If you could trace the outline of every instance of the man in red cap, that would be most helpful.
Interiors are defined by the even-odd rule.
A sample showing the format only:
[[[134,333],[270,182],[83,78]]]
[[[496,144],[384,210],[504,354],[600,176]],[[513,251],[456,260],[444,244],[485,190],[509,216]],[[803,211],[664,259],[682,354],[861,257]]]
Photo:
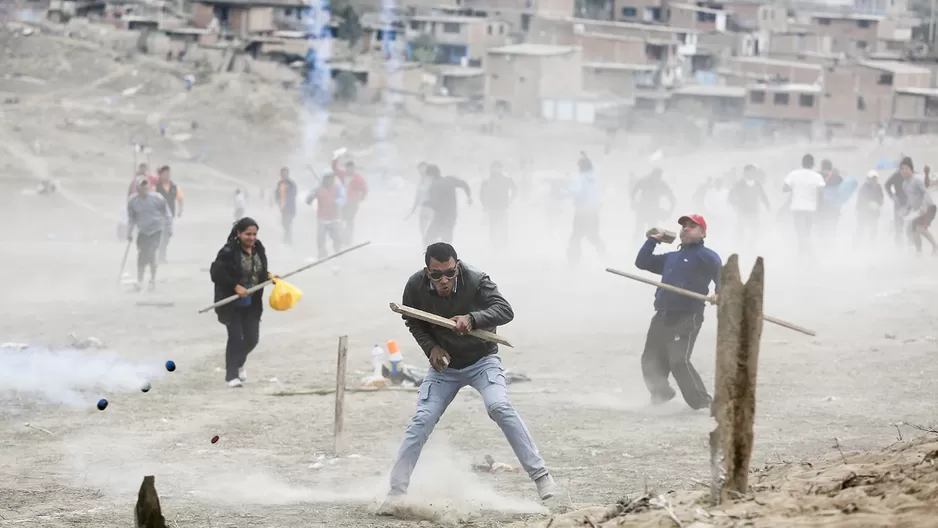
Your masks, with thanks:
[[[650,392],[653,404],[661,404],[673,399],[676,394],[667,379],[672,373],[687,404],[695,410],[709,407],[712,400],[697,371],[690,362],[690,356],[703,321],[705,302],[660,288],[656,291],[654,305],[656,312],[651,321],[641,361],[644,380]],[[661,241],[663,234],[650,235],[638,253],[635,263],[638,268],[661,275],[663,283],[709,296],[710,303],[717,303],[722,261],[718,254],[703,245],[708,223],[699,215],[690,215],[679,218],[681,245],[677,251],[656,255],[653,250]],[[714,295],[709,295],[710,282],[714,283]]]

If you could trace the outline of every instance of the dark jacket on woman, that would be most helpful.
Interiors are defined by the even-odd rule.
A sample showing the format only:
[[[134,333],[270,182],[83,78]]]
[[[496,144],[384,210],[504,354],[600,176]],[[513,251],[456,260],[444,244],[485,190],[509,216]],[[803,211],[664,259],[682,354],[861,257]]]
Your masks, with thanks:
[[[210,268],[211,279],[215,286],[214,303],[235,294],[235,286],[241,284],[242,269],[241,264],[241,256],[243,251],[237,238],[232,238],[219,251]],[[268,262],[265,249],[262,243],[257,239],[253,248],[261,262],[261,268],[256,271],[261,280],[266,280],[268,276]],[[263,288],[252,294],[251,299],[250,310],[259,318],[263,310]],[[221,323],[227,325],[236,303],[236,301],[214,309]]]

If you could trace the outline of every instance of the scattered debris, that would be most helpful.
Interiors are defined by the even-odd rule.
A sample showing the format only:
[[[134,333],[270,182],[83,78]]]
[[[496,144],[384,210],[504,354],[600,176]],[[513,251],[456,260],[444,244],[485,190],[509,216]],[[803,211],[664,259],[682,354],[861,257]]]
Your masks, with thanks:
[[[471,468],[473,472],[480,473],[520,472],[520,467],[516,467],[508,464],[496,462],[491,455],[486,455],[482,464],[473,464]]]
[[[101,340],[93,336],[83,339],[78,339],[75,333],[68,333],[69,347],[79,350],[90,349],[101,349],[106,347]]]
[[[32,425],[28,422],[24,425],[28,428],[30,428],[38,430],[43,432],[51,436],[55,436],[52,432],[44,428]]]
[[[623,526],[683,526],[687,528],[751,526],[801,526],[822,524],[828,526],[928,526],[934,517],[934,497],[938,492],[938,437],[926,436],[914,440],[900,441],[881,451],[845,453],[839,441],[834,442],[835,451],[819,460],[808,462],[782,462],[751,471],[749,494],[736,496],[718,506],[707,506],[709,492],[703,489],[644,494],[634,498],[627,498],[612,506],[590,507],[540,520],[530,520],[508,525],[515,528],[565,528],[584,527],[611,528]],[[938,435],[938,429],[899,423],[922,431]],[[862,512],[862,519],[856,518],[857,512]]]

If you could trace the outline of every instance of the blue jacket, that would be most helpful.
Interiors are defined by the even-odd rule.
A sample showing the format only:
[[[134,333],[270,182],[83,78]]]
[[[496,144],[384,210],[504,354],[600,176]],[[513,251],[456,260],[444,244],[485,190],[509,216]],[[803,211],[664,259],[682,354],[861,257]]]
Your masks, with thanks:
[[[709,294],[709,286],[712,281],[715,286],[714,291],[718,293],[722,261],[717,253],[704,246],[703,242],[690,245],[681,245],[678,251],[655,255],[654,250],[659,241],[649,237],[638,253],[635,263],[639,269],[662,275],[661,282],[705,295]],[[654,306],[657,311],[684,313],[702,313],[705,307],[705,302],[659,288],[656,292]]]

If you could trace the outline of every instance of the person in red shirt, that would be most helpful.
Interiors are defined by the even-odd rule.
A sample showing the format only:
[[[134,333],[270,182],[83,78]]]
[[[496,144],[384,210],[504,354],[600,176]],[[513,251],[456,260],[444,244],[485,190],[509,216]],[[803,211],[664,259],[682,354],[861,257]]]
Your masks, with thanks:
[[[355,220],[361,202],[367,197],[368,191],[367,181],[362,176],[356,169],[354,162],[350,160],[346,162],[344,169],[340,168],[339,163],[339,158],[337,157],[333,160],[332,167],[334,172],[339,181],[346,190],[347,197],[346,202],[342,209],[342,216],[345,228],[344,235],[346,244],[350,243],[353,237]]]

